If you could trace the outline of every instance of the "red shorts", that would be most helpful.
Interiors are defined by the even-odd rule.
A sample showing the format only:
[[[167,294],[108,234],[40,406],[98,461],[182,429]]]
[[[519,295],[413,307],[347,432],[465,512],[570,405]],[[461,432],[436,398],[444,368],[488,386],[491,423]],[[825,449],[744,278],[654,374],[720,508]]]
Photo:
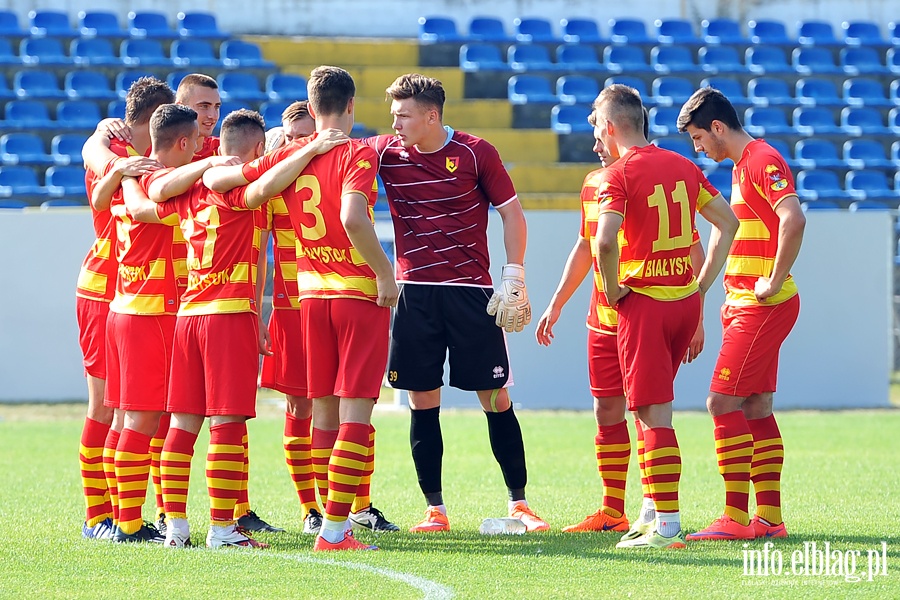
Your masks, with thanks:
[[[141,411],[165,411],[166,401],[172,357],[173,338],[176,317],[172,315],[135,315],[110,312],[107,322],[107,351],[108,374],[104,404],[109,407]]]
[[[588,360],[590,385],[592,396],[596,398],[603,398],[623,396],[624,392],[622,374],[618,356],[617,343],[617,335],[604,334],[588,328]]]
[[[390,308],[377,306],[374,302],[349,298],[332,299],[306,298],[301,303],[302,330],[304,337],[304,347],[313,350],[306,353],[309,398],[319,398],[333,395],[343,398],[378,398],[384,375],[388,356]]]
[[[723,305],[721,312],[723,327],[723,340],[710,387],[710,392],[745,398],[755,393],[776,392],[778,358],[781,345],[792,329],[799,315],[800,305],[799,294],[775,306],[735,306]]]
[[[219,415],[255,417],[258,368],[259,364],[258,317],[254,312],[188,316],[178,317],[175,329],[174,355],[167,408],[168,412],[210,416]]]
[[[105,380],[107,376],[106,351],[106,322],[109,311],[109,303],[104,301],[87,299],[76,295],[76,316],[79,329],[79,341],[83,357],[83,362],[86,375]]]
[[[260,381],[260,386],[286,394],[303,398],[307,398],[306,366],[303,350],[303,342],[300,311],[296,309],[274,309],[271,315],[268,327],[273,355],[263,357]]]
[[[701,307],[700,293],[675,301],[660,301],[633,291],[618,302],[617,309],[619,318],[618,333],[618,347],[629,411],[642,406],[667,403],[674,400],[674,379],[683,358],[699,322]]]

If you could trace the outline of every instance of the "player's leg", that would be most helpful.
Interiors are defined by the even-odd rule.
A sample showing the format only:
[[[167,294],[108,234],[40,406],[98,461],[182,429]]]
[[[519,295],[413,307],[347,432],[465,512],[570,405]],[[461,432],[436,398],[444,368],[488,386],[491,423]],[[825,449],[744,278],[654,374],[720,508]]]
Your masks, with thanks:
[[[303,521],[303,533],[318,533],[322,519],[318,501],[317,490],[311,452],[312,402],[309,398],[287,394],[283,443],[287,468],[301,504],[301,513]]]
[[[124,424],[124,411],[120,407],[120,381],[122,377],[118,354],[117,333],[117,324],[122,315],[110,312],[106,321],[105,354],[107,366],[107,379],[103,401],[104,407],[113,411],[113,418],[103,445],[103,468],[112,511],[113,531],[109,533],[111,538],[118,524],[119,510],[115,471],[115,453]]]
[[[349,518],[352,525],[355,529],[366,529],[379,532],[388,532],[399,531],[399,527],[388,520],[380,510],[373,505],[371,498],[371,483],[375,467],[375,445],[376,431],[374,426],[370,426],[370,431],[368,445],[368,454],[366,468],[357,490]]]
[[[158,426],[156,431],[153,435],[150,444],[150,475],[156,503],[156,520],[155,525],[160,532],[164,534],[166,526],[164,503],[162,493],[162,489],[160,467],[161,451],[170,425],[171,417],[170,413],[164,412],[159,418]]]
[[[642,493],[642,500],[640,512],[638,518],[633,521],[628,531],[622,536],[621,541],[625,541],[637,538],[651,532],[656,520],[656,511],[652,496],[646,471],[644,427],[637,413],[633,412],[637,444],[637,454]]]
[[[753,454],[750,475],[756,497],[757,509],[751,521],[756,537],[781,538],[788,536],[784,523],[781,508],[780,482],[784,459],[784,446],[775,416],[772,411],[773,393],[763,393],[750,396],[744,404],[744,410],[753,439]]]

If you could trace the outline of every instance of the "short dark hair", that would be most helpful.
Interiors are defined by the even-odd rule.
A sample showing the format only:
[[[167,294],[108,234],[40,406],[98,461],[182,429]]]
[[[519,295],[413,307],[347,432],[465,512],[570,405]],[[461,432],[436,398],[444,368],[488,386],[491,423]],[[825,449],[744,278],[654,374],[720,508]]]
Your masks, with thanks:
[[[194,86],[206,87],[211,89],[218,90],[218,84],[214,78],[204,74],[196,73],[191,73],[182,78],[176,90],[176,101],[180,103],[185,103],[190,90]]]
[[[344,69],[332,66],[320,66],[312,70],[307,86],[309,102],[316,114],[325,115],[338,115],[346,111],[350,101],[355,95],[356,89],[352,76]]]
[[[643,134],[645,138],[649,138],[649,113],[646,106],[642,106],[643,118]],[[596,118],[596,114],[593,110],[588,116],[587,119],[590,125],[594,127],[597,125]]]
[[[604,114],[604,118],[611,121],[621,127],[629,127],[636,132],[641,132],[645,130],[645,111],[640,94],[635,88],[622,84],[613,84],[604,88],[593,102],[592,107],[594,115]],[[596,124],[597,116],[593,116]]]
[[[162,104],[174,103],[175,94],[166,83],[152,76],[146,76],[135,80],[130,86],[126,96],[125,122],[130,126],[138,125],[148,122],[156,108]]]
[[[222,146],[226,149],[226,154],[241,155],[250,148],[265,140],[265,125],[263,117],[257,112],[247,109],[238,109],[228,114],[222,122],[220,137]]]
[[[690,125],[706,131],[710,131],[712,121],[717,120],[723,123],[730,129],[738,131],[742,129],[741,122],[733,105],[722,92],[714,88],[707,86],[694,92],[681,108],[676,124],[678,132],[684,133]]]
[[[440,80],[415,73],[411,73],[399,76],[386,90],[387,96],[393,100],[404,100],[412,97],[418,105],[436,109],[442,119],[443,108],[445,101],[445,92]]]
[[[151,140],[154,151],[171,148],[179,138],[190,134],[197,122],[197,113],[192,109],[182,104],[168,103],[159,106],[153,113],[150,120],[150,130]]]
[[[301,101],[295,101],[285,108],[281,116],[282,122],[286,121],[290,123],[301,119],[310,117],[308,106],[308,100],[303,100]]]

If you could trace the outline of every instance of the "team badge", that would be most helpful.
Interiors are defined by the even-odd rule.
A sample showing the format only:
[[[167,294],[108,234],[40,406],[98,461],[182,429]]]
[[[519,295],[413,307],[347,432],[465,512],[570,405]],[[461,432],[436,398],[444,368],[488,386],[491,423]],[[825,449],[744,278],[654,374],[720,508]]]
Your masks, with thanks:
[[[459,159],[458,155],[453,157],[446,157],[446,167],[448,172],[452,173],[456,171],[459,165]]]
[[[743,168],[740,173],[740,183],[743,184],[745,180],[745,171]]]
[[[788,184],[780,169],[777,165],[771,164],[766,167],[765,171],[771,181],[770,188],[774,191],[780,191],[786,188]]]
[[[371,165],[369,161],[365,160],[359,160],[356,164],[357,167],[367,170],[371,168]]]
[[[718,375],[718,379],[725,381],[729,381],[731,373],[731,369],[727,367],[723,367],[720,371]]]

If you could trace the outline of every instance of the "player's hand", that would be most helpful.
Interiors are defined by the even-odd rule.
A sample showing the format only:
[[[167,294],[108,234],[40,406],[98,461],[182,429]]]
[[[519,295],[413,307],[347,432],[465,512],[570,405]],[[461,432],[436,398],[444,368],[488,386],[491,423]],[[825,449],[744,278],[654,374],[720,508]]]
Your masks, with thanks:
[[[615,307],[618,303],[621,300],[632,291],[629,287],[620,285],[613,290],[608,290],[604,292],[606,294],[607,300],[610,306]]]
[[[703,325],[702,314],[696,330],[691,340],[687,351],[682,361],[682,364],[686,364],[690,363],[697,358],[704,348],[705,338],[705,333]]]
[[[486,310],[489,315],[496,315],[495,323],[509,333],[522,331],[531,321],[531,308],[525,284],[525,273],[523,265],[507,264],[502,269],[501,282],[498,290],[494,292],[488,303]]]
[[[319,133],[309,144],[310,151],[316,154],[323,154],[337,146],[349,142],[350,138],[342,130],[336,129],[325,129]]]
[[[101,120],[98,124],[97,130],[109,138],[113,139],[118,139],[125,142],[130,142],[132,138],[131,128],[122,119],[114,118],[109,118]]]
[[[164,167],[156,160],[141,156],[135,156],[117,160],[115,167],[121,176],[139,177],[143,175],[154,171]]]
[[[782,287],[781,285],[775,286],[771,279],[766,277],[759,277],[756,281],[754,287],[754,292],[758,301],[763,302],[767,299],[770,298],[780,292]]]
[[[399,296],[399,288],[392,274],[390,277],[381,278],[376,276],[377,293],[378,291],[377,305],[383,307],[396,307]]]
[[[264,152],[267,154],[283,146],[285,142],[284,129],[280,127],[274,127],[266,132],[266,139]]]
[[[267,356],[272,356],[273,354],[270,335],[268,329],[262,321],[261,319],[258,319],[258,350],[260,355]]]
[[[210,168],[224,166],[231,166],[243,164],[244,161],[238,156],[213,156],[208,158]]]
[[[545,311],[539,319],[535,333],[536,339],[539,345],[548,346],[552,343],[554,336],[552,329],[560,315],[560,311],[551,304]]]

